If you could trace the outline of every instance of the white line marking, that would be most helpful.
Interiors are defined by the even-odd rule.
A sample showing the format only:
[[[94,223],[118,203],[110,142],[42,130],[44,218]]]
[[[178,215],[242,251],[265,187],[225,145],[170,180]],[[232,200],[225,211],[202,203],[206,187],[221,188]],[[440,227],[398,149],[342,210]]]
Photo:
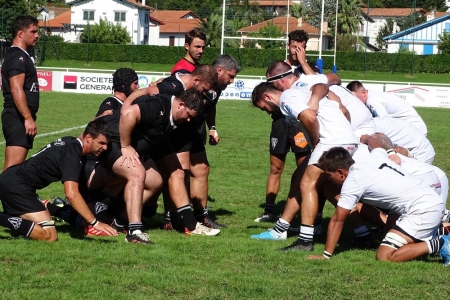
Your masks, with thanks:
[[[59,134],[71,131],[77,129],[85,128],[87,125],[87,124],[79,126],[63,129],[59,131],[51,132],[47,133],[39,134],[35,136],[35,139],[48,136],[53,135]],[[1,145],[5,144],[5,141],[1,141],[0,144]]]

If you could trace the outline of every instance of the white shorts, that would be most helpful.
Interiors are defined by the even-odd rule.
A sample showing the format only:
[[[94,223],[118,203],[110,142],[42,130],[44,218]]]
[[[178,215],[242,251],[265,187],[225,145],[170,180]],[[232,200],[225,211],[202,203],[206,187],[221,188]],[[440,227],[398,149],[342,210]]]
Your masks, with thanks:
[[[341,147],[345,148],[352,156],[355,153],[358,148],[358,145],[356,144],[322,144],[319,142],[312,153],[310,158],[309,161],[308,165],[317,164],[320,158],[324,152],[334,147]]]
[[[434,171],[430,171],[430,172],[414,176],[421,179],[429,186],[439,195],[441,195],[441,183],[438,177]]]
[[[415,211],[401,215],[396,222],[397,226],[416,239],[424,241],[432,239],[436,236],[437,230],[440,226],[444,212],[445,207],[440,205],[436,205],[436,206],[426,209],[415,210]]]

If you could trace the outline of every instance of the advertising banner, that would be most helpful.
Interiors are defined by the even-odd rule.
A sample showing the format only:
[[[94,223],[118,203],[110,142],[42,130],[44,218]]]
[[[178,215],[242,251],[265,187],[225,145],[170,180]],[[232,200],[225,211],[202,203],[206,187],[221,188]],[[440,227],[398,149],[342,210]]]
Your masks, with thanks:
[[[53,77],[53,72],[51,71],[37,71],[38,80],[39,84],[39,90],[42,91],[52,91]]]

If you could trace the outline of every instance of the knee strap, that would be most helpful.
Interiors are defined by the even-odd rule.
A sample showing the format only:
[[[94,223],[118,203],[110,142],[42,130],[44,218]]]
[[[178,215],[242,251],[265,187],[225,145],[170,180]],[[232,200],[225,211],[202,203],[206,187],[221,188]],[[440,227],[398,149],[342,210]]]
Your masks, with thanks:
[[[408,244],[406,240],[404,238],[397,234],[392,232],[388,232],[382,242],[381,245],[389,247],[396,249],[398,249],[403,246],[407,244]]]

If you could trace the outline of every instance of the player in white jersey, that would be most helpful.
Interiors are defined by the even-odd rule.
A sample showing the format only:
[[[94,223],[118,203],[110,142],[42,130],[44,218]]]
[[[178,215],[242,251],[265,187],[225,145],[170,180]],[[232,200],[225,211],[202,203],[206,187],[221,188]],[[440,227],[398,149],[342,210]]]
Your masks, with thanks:
[[[413,157],[418,160],[430,164],[434,162],[435,152],[433,147],[427,138],[418,131],[419,130],[409,123],[400,119],[398,119],[387,117],[374,118],[374,119],[378,132],[382,132],[390,138],[394,144],[403,147],[409,151],[402,152],[400,149],[398,152],[406,156]]]
[[[438,195],[429,187],[419,179],[409,175],[407,171],[389,160],[386,150],[379,148],[373,150],[369,159],[355,163],[347,151],[341,147],[335,147],[324,153],[320,160],[321,167],[325,169],[328,176],[331,181],[342,186],[340,197],[334,214],[329,223],[327,239],[323,256],[315,256],[310,258],[330,258],[334,252],[337,243],[343,228],[344,222],[359,201],[395,212],[400,216],[395,225],[386,235],[376,253],[377,260],[399,262],[408,261],[426,254],[439,252],[447,264],[450,260],[450,240],[448,236],[435,237],[444,211],[444,205]]]
[[[372,134],[376,132],[376,127],[373,118],[371,114],[360,100],[353,95],[351,91],[344,87],[339,85],[330,85],[329,90],[339,97],[342,104],[348,111],[350,115],[350,122],[352,127],[355,132],[356,136],[359,137],[364,134]]]
[[[417,128],[423,135],[427,136],[427,127],[423,120],[417,112],[408,102],[403,100],[395,94],[372,90],[369,91],[365,89],[361,82],[357,81],[352,81],[346,87],[356,95],[369,109],[372,113],[374,117],[389,117],[401,119],[408,122]]]
[[[337,103],[323,98],[329,91],[325,84],[312,84],[292,72],[290,66],[283,62],[277,62],[271,66],[267,72],[268,81],[275,84],[262,83],[255,87],[252,96],[253,105],[269,113],[276,111],[280,108],[288,121],[301,122],[306,128],[310,136],[312,144],[316,148],[313,152],[300,184],[301,198],[301,222],[299,238],[291,245],[281,250],[303,250],[312,251],[313,247],[314,220],[318,210],[318,189],[326,182],[326,177],[322,170],[315,165],[323,152],[337,145],[344,146],[352,154],[357,148],[358,142],[349,122],[340,111]],[[317,114],[308,106],[308,102],[320,100]],[[289,227],[288,220],[284,225]],[[305,88],[311,88],[310,92]]]

